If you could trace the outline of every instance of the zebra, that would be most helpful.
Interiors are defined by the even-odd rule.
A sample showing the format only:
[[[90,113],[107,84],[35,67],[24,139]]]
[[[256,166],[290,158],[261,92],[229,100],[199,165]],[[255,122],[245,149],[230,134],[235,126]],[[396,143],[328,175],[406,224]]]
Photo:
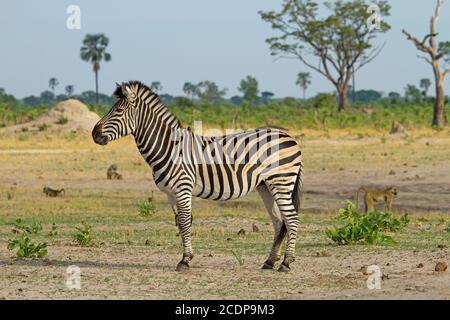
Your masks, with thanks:
[[[190,130],[183,129],[180,122],[151,89],[140,81],[130,81],[118,84],[114,92],[117,100],[110,110],[95,126],[92,131],[92,136],[95,143],[103,145],[127,135],[133,135],[138,149],[145,160],[151,166],[156,186],[167,195],[168,201],[173,210],[183,245],[183,257],[176,267],[177,271],[188,270],[193,254],[191,239],[192,213],[191,206],[192,196],[214,200],[226,200],[239,198],[248,194],[255,189],[260,195],[273,223],[274,231],[274,238],[270,254],[261,269],[274,269],[275,263],[281,259],[281,244],[287,237],[284,258],[277,271],[288,272],[291,264],[295,259],[295,246],[299,221],[299,213],[302,190],[303,162],[301,150],[296,141],[283,130],[268,127],[238,132],[222,136],[212,137],[198,135]]]

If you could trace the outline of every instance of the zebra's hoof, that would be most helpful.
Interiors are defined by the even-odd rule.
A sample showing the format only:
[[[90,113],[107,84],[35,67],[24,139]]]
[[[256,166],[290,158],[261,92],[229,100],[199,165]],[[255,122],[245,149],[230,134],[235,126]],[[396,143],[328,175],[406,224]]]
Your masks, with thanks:
[[[274,266],[266,262],[265,262],[262,267],[261,269],[268,270],[272,270]]]
[[[189,270],[189,266],[188,264],[184,262],[180,262],[180,264],[179,262],[176,268],[176,271],[181,272]]]
[[[282,263],[279,267],[278,270],[280,272],[286,272],[286,273],[290,271],[290,267],[287,266]]]

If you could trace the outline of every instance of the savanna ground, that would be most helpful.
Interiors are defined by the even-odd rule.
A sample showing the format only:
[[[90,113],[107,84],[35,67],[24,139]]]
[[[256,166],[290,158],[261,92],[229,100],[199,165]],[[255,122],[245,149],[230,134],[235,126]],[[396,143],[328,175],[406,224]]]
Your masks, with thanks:
[[[297,259],[289,274],[259,269],[268,254],[273,236],[270,220],[257,193],[239,200],[218,203],[199,199],[194,201],[193,240],[195,256],[187,273],[178,273],[174,269],[181,256],[181,242],[174,224],[174,218],[163,194],[155,190],[154,199],[157,211],[149,217],[139,215],[138,202],[146,199],[154,188],[149,167],[145,164],[131,139],[127,138],[104,147],[95,145],[88,134],[73,134],[24,133],[0,137],[0,299],[104,298],[161,299],[310,299],[328,298],[333,299],[411,298],[450,299],[450,271],[436,272],[434,268],[437,261],[450,262],[450,232],[446,231],[450,222],[450,131],[419,130],[402,137],[374,133],[367,135],[338,130],[325,133],[308,131],[302,142],[305,160],[305,188],[296,253]],[[404,231],[393,235],[398,244],[336,246],[323,234],[326,229],[342,224],[337,218],[337,209],[345,205],[345,199],[353,199],[356,189],[362,185],[384,186],[396,185],[400,193],[394,204],[396,214],[409,212],[411,221]],[[39,220],[44,228],[42,235],[31,237],[48,243],[48,255],[43,259],[20,259],[7,249],[7,241],[14,236],[10,231],[17,217],[28,223]],[[73,240],[75,229],[83,220],[91,224],[95,245],[81,248]],[[368,290],[366,266],[379,265],[384,274],[380,290]],[[70,264],[81,267],[81,290],[67,290],[66,285],[66,269]],[[42,191],[45,185],[67,189],[65,198],[46,198]],[[106,180],[106,168],[115,162],[124,178],[120,181]],[[58,235],[51,237],[45,236],[53,223],[58,227]],[[254,223],[259,227],[258,233],[251,230]],[[245,235],[236,234],[243,228]]]

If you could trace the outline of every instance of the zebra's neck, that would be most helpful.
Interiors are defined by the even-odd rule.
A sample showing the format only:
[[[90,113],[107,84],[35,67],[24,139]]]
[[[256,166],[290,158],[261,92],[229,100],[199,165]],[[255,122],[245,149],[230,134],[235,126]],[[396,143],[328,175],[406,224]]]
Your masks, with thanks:
[[[174,131],[181,128],[180,122],[172,112],[162,103],[157,95],[152,92],[150,96],[143,100],[137,115],[138,119],[134,136],[138,149],[144,158],[152,167],[160,162],[173,147],[174,143]]]

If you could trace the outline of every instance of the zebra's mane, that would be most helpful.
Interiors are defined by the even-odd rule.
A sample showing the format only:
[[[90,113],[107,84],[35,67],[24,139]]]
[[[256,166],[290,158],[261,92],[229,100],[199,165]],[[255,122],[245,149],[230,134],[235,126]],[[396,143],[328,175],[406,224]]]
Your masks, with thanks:
[[[178,118],[177,118],[167,106],[160,98],[159,95],[152,90],[148,86],[143,83],[139,81],[130,81],[122,84],[131,87],[136,87],[136,93],[141,96],[144,92],[149,92],[150,96],[154,97],[153,101],[160,104],[164,107],[165,111],[166,114],[170,114],[176,120],[179,127],[180,128],[182,128],[182,125]],[[118,98],[120,99],[124,99],[126,98],[122,91],[122,90],[121,86],[117,86],[113,94]]]

